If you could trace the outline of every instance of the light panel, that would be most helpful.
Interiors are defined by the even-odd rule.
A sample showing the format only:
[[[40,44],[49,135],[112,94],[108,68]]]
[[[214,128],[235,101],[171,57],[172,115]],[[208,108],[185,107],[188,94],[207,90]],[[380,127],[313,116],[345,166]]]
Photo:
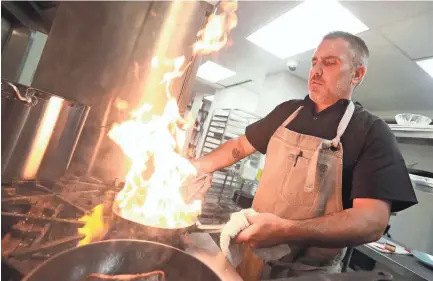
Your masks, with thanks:
[[[415,62],[419,65],[419,66],[433,78],[433,56],[432,58],[420,60]]]
[[[223,80],[236,74],[235,72],[222,66],[211,61],[207,61],[199,67],[197,74],[197,76],[203,79],[213,83]]]
[[[369,28],[338,2],[334,0],[307,0],[300,4],[270,23],[256,31],[247,37],[247,40],[280,58],[284,59],[305,51],[315,48],[320,42],[323,36],[332,31],[344,31],[355,34],[368,30]]]

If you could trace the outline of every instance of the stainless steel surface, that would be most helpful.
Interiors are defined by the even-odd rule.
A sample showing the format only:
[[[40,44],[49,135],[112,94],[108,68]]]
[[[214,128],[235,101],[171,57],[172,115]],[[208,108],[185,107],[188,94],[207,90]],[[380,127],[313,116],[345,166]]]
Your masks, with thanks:
[[[10,22],[2,17],[1,20],[1,49],[3,52],[3,47],[6,42],[8,41],[11,29],[11,25]]]
[[[388,254],[382,253],[378,251],[367,245],[362,245],[355,248],[357,250],[363,253],[379,263],[384,265],[394,271],[401,276],[405,277],[405,280],[417,281],[426,280],[433,281],[433,269],[431,269],[417,261],[414,257],[407,255]]]
[[[362,271],[360,272],[353,272],[333,274],[313,274],[301,277],[282,278],[269,280],[261,280],[264,281],[381,281],[394,280],[393,276],[387,272],[381,271],[376,271],[372,272],[366,271]]]
[[[145,102],[153,104],[156,111],[162,110],[164,102],[164,85],[160,85],[163,72],[173,69],[169,67],[150,68],[152,57],[157,56],[171,59],[184,54],[186,63],[191,63],[190,70],[172,85],[173,95],[178,99],[181,110],[187,103],[199,63],[199,58],[192,55],[192,46],[196,39],[196,35],[205,22],[206,16],[212,9],[212,4],[196,1],[125,1],[119,2],[112,1],[82,2],[60,2],[43,54],[33,80],[33,86],[50,92],[61,93],[63,96],[93,106],[77,147],[77,151],[71,163],[71,174],[88,174],[110,182],[115,178],[124,179],[129,165],[121,149],[106,136],[113,123],[123,121],[129,114],[120,111],[115,107],[117,98],[127,101],[132,111]]]
[[[236,271],[234,267],[230,264],[222,253],[220,249],[217,245],[213,240],[209,234],[205,233],[194,233],[186,235],[185,240],[185,251],[201,261],[211,268],[223,281],[242,281],[242,279]]]
[[[55,180],[61,177],[68,167],[90,107],[35,89],[29,89],[25,86],[16,84],[21,93],[27,93],[27,95],[19,99],[15,91],[6,81],[2,80],[2,107],[1,140],[2,182],[39,179],[44,180]]]
[[[422,191],[423,186],[413,183],[415,194],[419,203],[411,207],[398,213],[394,216],[390,218],[390,228],[389,233],[394,241],[407,247],[413,249],[431,254],[433,254],[433,218],[432,214],[433,206],[433,192]]]
[[[2,47],[1,78],[9,80],[13,82],[17,81],[21,73],[24,63],[26,57],[28,53],[31,39],[31,31],[24,27],[16,27],[11,30],[8,41]]]

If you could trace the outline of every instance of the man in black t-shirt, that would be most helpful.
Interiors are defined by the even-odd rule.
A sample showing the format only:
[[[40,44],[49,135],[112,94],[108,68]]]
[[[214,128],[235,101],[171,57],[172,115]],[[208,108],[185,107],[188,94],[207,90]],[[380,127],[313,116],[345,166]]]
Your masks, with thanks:
[[[237,236],[236,240],[257,247],[282,243],[297,243],[318,247],[347,247],[372,242],[380,238],[388,224],[390,213],[405,209],[417,203],[411,182],[403,159],[394,136],[385,122],[367,111],[359,104],[355,104],[354,111],[349,123],[340,140],[343,150],[342,190],[341,194],[344,210],[331,214],[303,220],[282,219],[274,214],[264,213],[254,216],[247,217],[251,225]],[[268,146],[276,131],[291,114],[303,106],[296,117],[287,125],[285,129],[301,134],[331,140],[336,136],[339,123],[351,102],[353,90],[363,81],[366,71],[369,52],[363,40],[351,34],[337,31],[326,35],[316,50],[312,60],[308,84],[310,94],[303,100],[290,100],[279,105],[264,118],[247,127],[245,135],[225,143],[212,152],[192,162],[200,171],[209,173],[231,165],[257,151],[266,154]],[[273,160],[267,157],[266,162]],[[280,169],[288,169],[282,165]]]

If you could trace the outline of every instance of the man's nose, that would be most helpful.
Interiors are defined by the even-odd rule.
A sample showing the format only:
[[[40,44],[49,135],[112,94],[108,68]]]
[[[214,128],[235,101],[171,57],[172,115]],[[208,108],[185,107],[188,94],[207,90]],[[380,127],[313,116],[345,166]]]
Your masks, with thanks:
[[[323,69],[321,64],[320,63],[316,63],[312,68],[312,75],[314,76],[318,76],[320,77],[323,73]]]

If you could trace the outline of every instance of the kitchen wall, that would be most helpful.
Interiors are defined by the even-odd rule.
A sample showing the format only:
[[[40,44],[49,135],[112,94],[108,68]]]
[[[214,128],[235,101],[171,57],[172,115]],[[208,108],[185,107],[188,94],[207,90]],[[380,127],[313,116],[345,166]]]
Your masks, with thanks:
[[[259,99],[259,94],[248,89],[244,85],[240,85],[220,90],[216,92],[210,111],[211,112],[216,109],[225,108],[240,109],[247,112],[254,113],[258,103]]]
[[[307,82],[289,73],[285,72],[281,72],[279,73],[267,76],[261,84],[259,98],[257,106],[254,113],[262,117],[263,117],[273,110],[276,106],[285,101],[293,99],[302,99],[308,94]]]

